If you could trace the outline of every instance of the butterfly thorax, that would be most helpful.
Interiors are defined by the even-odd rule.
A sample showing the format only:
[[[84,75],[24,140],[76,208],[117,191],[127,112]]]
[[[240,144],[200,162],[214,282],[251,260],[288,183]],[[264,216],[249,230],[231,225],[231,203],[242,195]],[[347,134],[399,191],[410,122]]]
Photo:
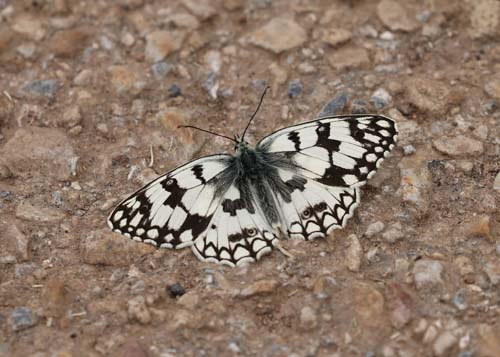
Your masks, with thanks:
[[[265,167],[265,163],[261,159],[256,151],[243,142],[238,145],[235,157],[239,161],[240,171],[240,175],[247,177],[251,179],[256,179]]]

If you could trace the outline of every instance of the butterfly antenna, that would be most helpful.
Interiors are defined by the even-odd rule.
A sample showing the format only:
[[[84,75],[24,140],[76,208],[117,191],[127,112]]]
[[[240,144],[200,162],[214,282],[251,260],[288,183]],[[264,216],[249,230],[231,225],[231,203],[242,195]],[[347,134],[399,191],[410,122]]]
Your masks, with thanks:
[[[233,138],[223,135],[207,130],[193,126],[189,125],[179,125],[178,128],[190,128],[194,129],[207,133],[217,136],[227,139],[228,139],[236,143],[238,142]]]
[[[262,94],[258,105],[255,111],[248,122],[246,127],[242,135],[241,140],[243,141],[245,135],[252,121],[256,115],[260,108],[263,101],[265,95],[267,91],[270,87],[268,86],[267,85]]]

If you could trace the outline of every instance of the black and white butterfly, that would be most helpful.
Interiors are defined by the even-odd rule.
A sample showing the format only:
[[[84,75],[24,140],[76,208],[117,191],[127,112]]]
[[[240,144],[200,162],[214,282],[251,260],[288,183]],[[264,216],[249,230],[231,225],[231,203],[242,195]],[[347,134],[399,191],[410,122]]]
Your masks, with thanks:
[[[228,139],[235,141],[235,154],[217,154],[196,159],[157,178],[120,203],[109,216],[108,225],[114,231],[134,240],[165,248],[181,248],[190,246],[200,260],[235,266],[254,261],[270,251],[277,242],[280,232],[289,237],[310,240],[328,235],[332,230],[344,227],[360,200],[359,188],[370,178],[395,145],[397,138],[396,124],[392,119],[378,115],[339,115],[320,118],[279,130],[264,138],[253,148],[243,139],[256,110],[242,136]]]

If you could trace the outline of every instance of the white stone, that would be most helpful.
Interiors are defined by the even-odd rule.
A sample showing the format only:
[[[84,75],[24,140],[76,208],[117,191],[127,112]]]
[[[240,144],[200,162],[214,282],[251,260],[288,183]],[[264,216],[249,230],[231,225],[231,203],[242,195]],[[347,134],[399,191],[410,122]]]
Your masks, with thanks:
[[[435,286],[443,283],[441,275],[443,270],[443,266],[439,261],[426,259],[423,259],[416,262],[413,269],[414,280],[416,285],[419,289],[426,286]]]

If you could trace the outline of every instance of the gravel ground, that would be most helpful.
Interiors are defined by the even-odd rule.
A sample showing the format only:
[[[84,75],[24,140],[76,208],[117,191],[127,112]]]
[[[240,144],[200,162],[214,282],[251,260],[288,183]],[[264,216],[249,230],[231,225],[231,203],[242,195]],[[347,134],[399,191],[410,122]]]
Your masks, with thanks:
[[[374,0],[170,0],[118,0],[114,1],[66,0],[0,0],[0,356],[247,356],[500,356],[500,242],[499,238],[500,162],[500,0]],[[362,203],[346,228],[315,242],[282,241],[294,259],[276,252],[249,266],[234,269],[199,262],[189,250],[157,250],[110,232],[104,223],[110,210],[122,198],[157,175],[197,156],[233,149],[225,140],[176,127],[180,124],[197,125],[230,135],[241,132],[266,84],[273,88],[248,135],[251,142],[281,127],[312,118],[319,114],[377,112],[395,118],[400,129],[400,144],[363,191]]]

